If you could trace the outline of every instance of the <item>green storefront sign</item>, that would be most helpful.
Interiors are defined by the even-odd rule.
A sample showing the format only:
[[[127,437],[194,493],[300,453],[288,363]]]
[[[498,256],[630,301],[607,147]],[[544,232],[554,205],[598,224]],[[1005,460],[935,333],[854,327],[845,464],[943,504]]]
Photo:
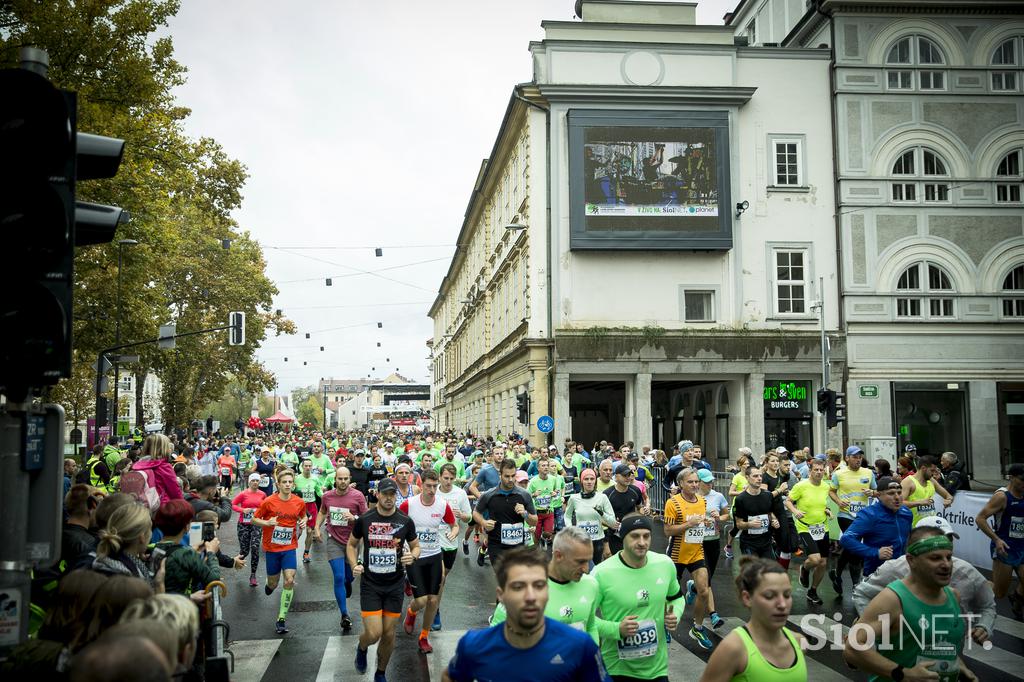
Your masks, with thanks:
[[[797,382],[781,380],[768,383],[764,386],[763,399],[766,416],[799,416],[809,411],[810,407],[808,403],[808,382],[804,381]]]
[[[861,385],[859,388],[859,394],[861,398],[878,398],[878,385]]]

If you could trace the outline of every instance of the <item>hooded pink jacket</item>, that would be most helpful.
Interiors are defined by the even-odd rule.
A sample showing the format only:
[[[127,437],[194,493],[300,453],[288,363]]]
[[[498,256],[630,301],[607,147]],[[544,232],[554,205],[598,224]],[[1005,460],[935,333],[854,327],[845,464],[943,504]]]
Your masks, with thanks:
[[[147,459],[136,462],[131,469],[151,473],[162,504],[175,499],[183,499],[183,495],[172,466],[169,462]]]

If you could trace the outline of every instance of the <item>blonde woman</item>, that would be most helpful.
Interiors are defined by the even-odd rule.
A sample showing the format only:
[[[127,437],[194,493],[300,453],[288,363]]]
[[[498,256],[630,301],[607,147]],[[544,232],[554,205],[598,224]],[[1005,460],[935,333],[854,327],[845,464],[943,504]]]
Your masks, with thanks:
[[[177,644],[176,657],[171,661],[175,666],[175,674],[178,675],[191,668],[195,657],[200,624],[198,608],[188,597],[172,594],[157,594],[149,599],[137,600],[128,606],[121,618],[120,623],[127,624],[149,621],[154,621],[170,625],[176,636]]]
[[[152,533],[152,524],[149,510],[137,504],[129,504],[117,509],[111,516],[105,529],[100,530],[95,559],[92,566],[93,570],[109,575],[123,575],[141,578],[152,587],[153,581],[145,555]]]
[[[743,490],[747,486],[747,481],[744,472],[747,466],[753,463],[752,458],[752,451],[747,447],[743,447],[738,450],[737,464],[734,466],[727,467],[727,470],[736,472],[732,479],[728,493],[728,497],[730,504],[730,516],[732,505],[736,498]],[[727,543],[725,547],[725,555],[728,560],[733,558],[732,542],[738,533],[738,529],[734,524],[729,530]]]
[[[171,500],[183,498],[170,458],[173,453],[173,445],[168,437],[162,434],[150,434],[143,443],[141,458],[132,467],[132,471],[140,471],[146,476],[149,486],[156,489],[160,497],[160,503],[163,504]]]

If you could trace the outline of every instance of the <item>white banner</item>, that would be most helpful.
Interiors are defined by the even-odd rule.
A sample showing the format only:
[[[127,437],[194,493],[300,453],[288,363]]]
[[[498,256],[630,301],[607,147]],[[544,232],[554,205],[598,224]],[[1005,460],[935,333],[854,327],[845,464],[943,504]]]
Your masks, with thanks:
[[[951,524],[960,538],[954,541],[954,555],[969,562],[976,567],[991,571],[992,562],[990,550],[990,540],[977,527],[974,519],[991,497],[991,493],[980,493],[963,491],[955,493],[953,503],[949,508],[944,508],[941,496],[935,495],[935,510]]]

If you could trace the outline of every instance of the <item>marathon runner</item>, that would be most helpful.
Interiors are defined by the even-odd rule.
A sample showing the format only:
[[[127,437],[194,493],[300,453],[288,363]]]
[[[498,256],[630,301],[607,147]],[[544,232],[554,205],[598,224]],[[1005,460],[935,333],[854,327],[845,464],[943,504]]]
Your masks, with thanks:
[[[859,511],[868,506],[872,492],[877,486],[874,474],[870,469],[862,466],[863,452],[860,447],[852,445],[845,452],[845,466],[833,472],[829,487],[829,497],[839,507],[838,522],[841,533],[846,531],[854,521]],[[843,590],[842,579],[843,569],[848,566],[852,584],[854,586],[860,581],[862,570],[861,562],[856,555],[839,550],[834,568],[829,573],[830,579],[837,594],[842,594]]]
[[[220,476],[220,487],[230,492],[234,476],[234,471],[236,463],[235,457],[232,454],[232,447],[228,444],[221,448],[221,455],[218,459],[217,463]]]
[[[709,586],[712,581],[721,554],[720,533],[721,523],[730,520],[730,513],[729,504],[724,495],[713,489],[714,475],[710,469],[698,469],[697,473],[700,484],[700,495],[704,497],[707,510],[703,542],[704,559],[708,574]],[[707,607],[712,627],[716,629],[724,625],[724,620],[717,613],[713,591],[709,589]]]
[[[294,474],[289,470],[284,470],[276,481],[280,492],[271,495],[261,503],[253,517],[252,523],[263,528],[262,547],[266,556],[267,574],[266,595],[271,595],[276,588],[283,571],[284,581],[276,627],[277,634],[287,634],[285,620],[293,598],[295,573],[297,567],[295,553],[297,546],[297,535],[306,525],[306,508],[301,499],[291,494],[294,486]]]
[[[501,680],[505,682],[602,682],[608,679],[596,644],[587,634],[545,615],[549,599],[548,563],[545,555],[533,549],[521,548],[505,552],[497,568],[497,595],[507,614],[506,620],[487,629],[470,631],[459,640],[456,652],[442,676],[444,682],[471,682],[477,680]]]
[[[334,466],[330,457],[326,455],[322,443],[318,442],[313,444],[311,449],[312,453],[308,460],[312,465],[312,476],[321,480],[322,487],[326,481],[326,487],[330,487],[334,482]]]
[[[616,465],[610,457],[601,461],[598,467],[598,479],[596,485],[597,492],[602,493],[609,488],[613,487],[615,483],[613,479],[613,476]]]
[[[458,528],[453,511],[444,498],[437,495],[439,480],[438,473],[431,468],[423,471],[422,476],[423,492],[399,505],[399,511],[409,517],[415,525],[420,547],[420,555],[408,570],[414,598],[406,613],[404,631],[412,635],[418,611],[424,611],[423,624],[418,640],[419,652],[425,654],[432,653],[433,649],[428,640],[429,629],[438,610],[444,571],[440,536],[442,523],[446,526],[448,540],[453,542],[458,535]]]
[[[996,598],[1007,597],[1013,572],[1018,575],[1017,589],[1008,594],[1013,615],[1020,621],[1024,616],[1024,464],[1014,463],[1008,468],[1008,485],[994,493],[975,519],[977,528],[989,538],[992,563],[992,581]],[[988,519],[995,516],[995,529],[990,526]]]
[[[269,448],[265,447],[261,449],[260,457],[253,462],[251,471],[260,474],[260,478],[259,489],[268,497],[274,493],[273,476],[276,463],[270,456],[271,452]]]
[[[762,472],[757,466],[748,465],[744,473],[745,486],[735,499],[732,515],[737,529],[743,531],[740,537],[740,548],[742,553],[768,559],[776,559],[769,528],[779,528],[779,519],[783,509],[780,498],[761,488]]]
[[[938,527],[913,528],[910,534],[907,555],[910,572],[907,577],[892,582],[867,605],[856,627],[851,628],[844,652],[846,662],[857,669],[872,675],[872,679],[911,680],[936,679],[943,681],[973,682],[978,679],[965,665],[960,657],[964,642],[965,626],[956,594],[949,586],[952,573],[952,542]],[[881,647],[875,645],[884,639],[891,646]]]
[[[619,523],[615,518],[608,496],[596,492],[597,476],[593,469],[584,469],[580,476],[581,492],[569,496],[566,506],[565,516],[568,525],[578,527],[590,536],[592,547],[592,567],[602,561],[605,544],[605,533],[602,526],[606,527],[613,532],[618,530]]]
[[[354,666],[361,675],[368,668],[367,655],[368,647],[379,641],[377,652],[377,667],[373,682],[386,682],[385,672],[394,647],[395,629],[402,612],[406,568],[418,558],[420,549],[414,524],[409,517],[396,510],[395,504],[397,485],[393,480],[385,478],[379,483],[377,489],[378,504],[376,509],[368,511],[357,519],[351,533],[346,550],[348,562],[353,568],[353,574],[360,577],[360,602],[363,630],[359,638]],[[402,551],[405,543],[409,545],[409,552]],[[362,555],[359,550],[362,543]]]
[[[294,447],[290,442],[284,446],[284,451],[279,455],[278,460],[282,463],[286,465],[294,471],[298,471],[300,462],[299,455],[294,451]]]
[[[410,481],[412,473],[412,468],[410,464],[404,462],[395,466],[394,473],[394,479],[397,485],[396,490],[396,506],[400,505],[405,501],[420,493],[420,489]]]
[[[335,484],[333,488],[324,492],[318,518],[321,523],[326,523],[328,538],[326,544],[326,551],[333,576],[334,592],[341,614],[340,624],[343,631],[351,629],[352,623],[348,613],[347,598],[351,596],[354,577],[352,565],[347,561],[346,548],[355,522],[368,511],[368,505],[364,495],[351,484],[350,470],[346,467],[340,467],[335,470]],[[320,531],[318,526],[315,532],[319,540]]]
[[[808,678],[807,667],[802,650],[805,645],[803,639],[784,627],[792,609],[792,589],[787,571],[778,562],[746,556],[739,560],[739,573],[735,580],[740,599],[751,612],[750,618],[745,625],[734,630],[724,638],[710,658],[700,682],[806,682]]]
[[[643,497],[639,489],[633,485],[634,473],[627,464],[618,464],[614,470],[615,479],[614,486],[604,490],[603,494],[607,496],[611,504],[616,520],[620,521],[628,514],[639,511],[646,514],[647,510],[643,502]],[[605,550],[606,557],[617,552],[622,549],[622,538],[616,533],[608,533],[606,537],[607,543]],[[611,464],[607,459],[600,467]]]
[[[827,506],[830,490],[829,485],[823,482],[825,462],[816,459],[811,461],[809,468],[809,478],[798,482],[791,491],[785,504],[791,513],[798,532],[800,545],[806,557],[799,569],[799,582],[807,590],[806,599],[814,605],[822,605],[823,601],[818,594],[817,589],[824,576],[830,552],[830,542],[827,529],[827,523],[830,512]]]
[[[533,499],[537,512],[538,520],[534,532],[534,542],[540,546],[543,541],[544,545],[553,537],[555,518],[552,507],[555,498],[558,493],[556,478],[551,471],[551,462],[546,455],[542,455],[537,462],[537,476],[529,480],[526,489]]]
[[[236,495],[232,502],[232,509],[238,513],[237,532],[239,544],[239,556],[245,557],[250,554],[250,576],[249,583],[252,588],[258,586],[256,575],[260,554],[260,529],[252,523],[255,512],[267,497],[259,488],[260,474],[254,473],[249,475],[247,488]]]
[[[943,499],[944,507],[948,508],[953,503],[953,498],[937,481],[938,465],[935,457],[928,455],[924,455],[918,458],[918,465],[916,473],[903,479],[902,484],[904,505],[912,510],[914,524],[923,517],[935,515],[934,497],[937,492]]]
[[[497,570],[496,561],[504,551],[526,544],[524,522],[531,527],[538,523],[533,500],[529,493],[515,485],[517,468],[513,460],[508,459],[501,462],[500,469],[500,482],[498,486],[486,492],[481,496],[473,513],[474,521],[486,531],[488,538],[488,554],[493,568]]]
[[[459,521],[472,522],[472,509],[467,495],[464,489],[453,484],[457,479],[457,469],[455,465],[445,460],[439,471],[439,482],[438,495],[447,502],[455,516],[456,522],[451,527],[455,529],[457,539],[459,530]],[[458,549],[457,541],[449,538],[450,529],[446,524],[442,524],[439,531],[444,569],[441,588],[438,594],[438,603],[443,596],[444,586],[448,575],[454,567]],[[437,631],[442,627],[439,607],[430,629]]]
[[[851,551],[863,560],[863,576],[869,576],[883,562],[903,555],[912,525],[912,512],[903,505],[902,490],[899,480],[889,477],[882,477],[877,482],[877,494],[878,504],[873,504],[860,511],[855,521],[840,537],[840,543],[844,551]]]
[[[319,539],[318,524],[317,520],[319,504],[323,491],[320,478],[313,475],[313,465],[311,457],[302,461],[301,473],[296,476],[294,489],[305,505],[307,517],[307,529],[305,535],[304,550],[302,559],[304,563],[310,563],[310,549],[314,540]]]
[[[666,501],[664,515],[664,531],[669,540],[668,554],[675,566],[677,581],[681,582],[684,572],[689,573],[691,578],[687,583],[686,603],[694,603],[693,621],[689,634],[704,650],[712,649],[713,644],[703,626],[703,622],[707,609],[710,589],[703,549],[703,540],[707,514],[716,511],[707,509],[704,498],[698,494],[699,480],[696,471],[691,468],[685,468],[679,472],[676,484],[681,491]]]
[[[677,581],[675,567],[670,557],[649,551],[654,523],[645,515],[634,513],[622,518],[620,532],[622,548],[618,553],[596,566],[592,574],[599,587],[598,607],[608,626],[601,625],[601,652],[604,663],[614,680],[647,680],[668,681],[668,644],[666,634],[675,630],[679,623],[672,604],[684,596]]]

